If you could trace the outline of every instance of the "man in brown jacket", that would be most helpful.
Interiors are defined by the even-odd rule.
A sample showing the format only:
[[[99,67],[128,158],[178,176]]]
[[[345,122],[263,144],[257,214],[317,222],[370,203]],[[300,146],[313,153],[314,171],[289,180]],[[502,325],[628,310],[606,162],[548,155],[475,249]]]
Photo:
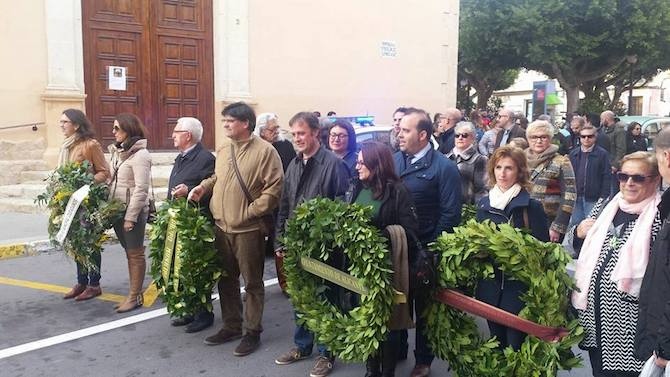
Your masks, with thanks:
[[[243,337],[234,352],[234,356],[246,356],[258,348],[262,329],[261,323],[264,304],[264,285],[263,281],[265,236],[269,229],[264,223],[264,217],[270,216],[279,203],[283,181],[283,169],[279,155],[271,144],[252,134],[255,127],[256,116],[252,108],[240,101],[229,105],[222,111],[224,132],[227,137],[217,153],[214,175],[204,180],[190,192],[189,199],[198,200],[205,194],[211,192],[210,208],[216,224],[216,247],[220,254],[224,274],[220,279],[218,285],[223,326],[219,332],[205,339],[207,345],[217,345]],[[246,308],[243,322],[239,278],[240,273],[244,279],[246,295]]]

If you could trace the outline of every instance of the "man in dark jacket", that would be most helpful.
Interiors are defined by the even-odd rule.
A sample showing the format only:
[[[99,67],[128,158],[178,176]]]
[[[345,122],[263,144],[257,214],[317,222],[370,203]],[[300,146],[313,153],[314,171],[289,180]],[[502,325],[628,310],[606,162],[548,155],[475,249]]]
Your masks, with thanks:
[[[460,176],[456,165],[442,154],[434,150],[429,142],[432,131],[432,122],[425,111],[413,108],[409,108],[400,123],[399,144],[401,151],[394,154],[394,160],[396,172],[410,192],[414,201],[419,221],[419,240],[425,245],[433,241],[444,231],[451,231],[460,223],[462,206]],[[416,364],[410,377],[419,377],[428,376],[434,356],[428,345],[425,333],[426,329],[425,319],[421,316],[430,298],[424,295],[415,295],[414,302],[416,317],[416,347],[415,354]]]
[[[445,124],[443,129],[443,133],[439,136],[439,146],[438,150],[444,154],[450,153],[454,147],[455,143],[455,127],[457,123],[461,121],[462,115],[460,111],[456,108],[448,108],[443,115],[445,119]]]
[[[296,207],[302,203],[316,197],[331,198],[343,198],[348,188],[349,176],[349,171],[344,162],[322,145],[319,140],[319,121],[312,113],[302,112],[295,115],[289,122],[293,138],[298,154],[291,162],[286,171],[283,189],[276,226],[275,251],[279,256],[283,258],[284,248],[280,241],[287,221],[292,215]],[[294,341],[295,347],[275,359],[277,365],[287,365],[306,358],[311,354],[314,343],[314,334],[302,326],[297,326],[294,335]],[[311,375],[322,376],[328,375],[333,368],[334,358],[323,345],[316,345],[319,352],[316,363],[312,369]]]
[[[639,300],[639,313],[637,331],[635,340],[636,356],[640,359],[644,360],[650,357],[653,352],[657,355],[656,364],[661,367],[668,368],[668,359],[670,359],[670,188],[665,191],[658,207],[663,224],[655,240],[640,291]],[[666,183],[670,181],[670,128],[666,127],[655,137],[655,151],[658,162],[659,171]]]
[[[586,125],[579,130],[580,145],[569,153],[569,157],[575,174],[577,198],[572,214],[571,221],[571,225],[578,224],[589,215],[596,202],[601,198],[606,198],[610,195],[611,179],[612,175],[610,170],[611,166],[608,153],[602,148],[596,145],[597,131],[594,126]]]
[[[215,161],[214,155],[204,148],[200,142],[202,137],[203,129],[201,122],[197,118],[183,117],[178,119],[172,135],[174,145],[180,152],[176,159],[171,172],[168,184],[167,200],[175,198],[184,197],[203,180],[209,177],[214,173]],[[184,332],[191,333],[198,332],[212,325],[214,316],[211,310],[206,307],[197,308],[194,316],[176,318],[170,323],[174,326],[182,326],[187,325]],[[202,197],[199,202],[202,213],[212,220],[209,204],[211,193]]]
[[[526,134],[525,130],[515,123],[514,114],[511,110],[503,109],[499,111],[498,120],[502,126],[501,131],[497,133],[495,145],[495,148],[506,145],[513,139],[518,137],[526,139]]]

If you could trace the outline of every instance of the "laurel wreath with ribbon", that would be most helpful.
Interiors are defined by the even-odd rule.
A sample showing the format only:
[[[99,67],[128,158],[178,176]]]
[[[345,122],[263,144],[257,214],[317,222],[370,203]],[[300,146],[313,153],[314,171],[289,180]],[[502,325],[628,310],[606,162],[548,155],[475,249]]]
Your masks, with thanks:
[[[539,325],[563,328],[566,335],[558,341],[547,342],[529,334],[517,353],[510,347],[500,351],[496,338],[482,339],[474,318],[460,310],[434,300],[427,310],[427,334],[432,348],[437,356],[448,361],[456,376],[498,377],[503,376],[554,376],[558,369],[568,370],[580,365],[581,359],[575,356],[570,348],[583,338],[583,329],[579,327],[576,319],[568,317],[569,293],[574,287],[574,280],[567,274],[566,265],[571,259],[559,244],[539,242],[534,237],[507,224],[497,225],[487,220],[482,223],[471,220],[449,233],[443,233],[431,247],[441,256],[438,268],[438,283],[442,288],[457,289],[472,297],[478,280],[494,277],[494,265],[503,271],[507,277],[520,281],[528,286],[528,292],[521,297],[526,306],[518,316]]]
[[[116,199],[108,200],[108,186],[102,183],[95,183],[89,161],[67,163],[54,171],[46,180],[46,191],[38,196],[35,201],[40,205],[46,205],[50,211],[48,227],[49,240],[56,246],[60,246],[67,255],[91,271],[98,268],[94,262],[96,255],[103,251],[103,244],[109,238],[104,231],[111,228],[116,221],[122,218],[126,206]],[[83,192],[81,196],[74,193]]]
[[[183,197],[163,204],[156,214],[156,219],[151,228],[150,240],[151,274],[162,298],[166,303],[168,312],[174,317],[182,317],[192,315],[205,308],[211,312],[212,308],[210,297],[212,288],[221,274],[219,258],[214,246],[214,230],[210,220],[203,216],[198,208],[191,205]]]
[[[378,230],[370,224],[371,208],[319,198],[308,201],[297,207],[292,218],[287,222],[283,242],[286,252],[284,260],[288,294],[298,315],[298,322],[314,333],[318,343],[324,344],[337,358],[346,361],[364,361],[377,350],[388,332],[387,326],[391,313],[394,297],[391,280],[391,263],[385,240]],[[323,294],[328,288],[326,280],[360,294],[360,305],[345,312],[332,304]],[[334,251],[343,253],[348,261],[347,274],[326,264]]]

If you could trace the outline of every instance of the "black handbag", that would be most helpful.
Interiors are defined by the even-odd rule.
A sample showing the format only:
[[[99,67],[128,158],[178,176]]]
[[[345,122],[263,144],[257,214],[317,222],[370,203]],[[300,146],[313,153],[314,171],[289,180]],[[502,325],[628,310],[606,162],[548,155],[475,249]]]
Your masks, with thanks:
[[[406,232],[411,253],[414,257],[411,261],[409,268],[410,278],[410,290],[414,291],[418,290],[423,291],[428,291],[436,286],[436,267],[438,264],[438,255],[426,249],[412,232]]]

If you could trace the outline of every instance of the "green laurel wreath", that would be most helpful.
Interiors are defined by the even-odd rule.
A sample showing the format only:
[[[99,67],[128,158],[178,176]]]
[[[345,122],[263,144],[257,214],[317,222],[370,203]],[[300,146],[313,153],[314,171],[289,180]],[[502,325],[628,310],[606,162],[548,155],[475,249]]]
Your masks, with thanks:
[[[481,338],[476,323],[470,315],[436,301],[426,310],[429,341],[436,355],[448,361],[456,376],[498,377],[503,376],[554,376],[558,369],[568,370],[580,365],[581,359],[575,356],[570,349],[583,338],[583,330],[575,319],[567,318],[569,293],[574,287],[574,281],[567,273],[566,266],[571,258],[559,244],[542,242],[508,224],[496,225],[488,220],[481,223],[471,220],[462,226],[455,228],[453,234],[443,233],[431,247],[441,255],[438,271],[438,282],[441,287],[459,289],[472,296],[478,280],[493,277],[494,269],[492,259],[505,274],[526,284],[530,290],[520,298],[526,305],[518,316],[542,325],[567,328],[571,334],[556,343],[550,343],[531,336],[527,337],[517,353],[510,346],[501,351],[498,347],[498,341],[493,338],[485,340]]]
[[[103,251],[103,244],[110,238],[104,233],[117,221],[123,217],[125,205],[116,199],[108,200],[108,186],[103,183],[95,183],[94,176],[91,172],[91,164],[87,161],[80,163],[76,162],[68,163],[55,170],[46,180],[46,191],[36,197],[35,202],[39,205],[46,205],[50,211],[48,227],[49,239],[53,245],[62,247],[64,252],[69,256],[89,270],[96,270],[97,267],[93,261],[96,254]],[[65,211],[72,194],[85,185],[90,185],[90,190],[87,198],[82,201],[75,215],[62,246],[55,238],[61,227]]]
[[[284,262],[289,297],[298,315],[298,321],[314,333],[318,342],[327,346],[334,356],[345,361],[364,361],[379,348],[379,344],[384,340],[388,331],[387,324],[389,320],[393,303],[393,292],[391,282],[391,264],[385,240],[377,229],[370,225],[371,208],[320,198],[308,201],[297,207],[292,218],[287,223],[283,241],[286,251]],[[320,294],[325,290],[324,280],[303,270],[299,265],[300,257],[305,256],[325,262],[328,258],[331,250],[342,250],[350,262],[348,273],[360,279],[370,294],[361,296],[359,306],[344,314]]]
[[[214,230],[210,220],[203,216],[198,208],[188,204],[185,198],[163,203],[157,212],[155,221],[152,225],[150,236],[151,260],[151,274],[163,300],[167,305],[168,312],[174,317],[181,317],[191,315],[204,308],[211,311],[212,305],[207,298],[211,296],[211,290],[221,274],[219,259],[217,252],[214,247]],[[180,259],[181,265],[179,272],[177,290],[174,289],[175,281],[175,276],[171,273],[169,281],[165,281],[162,274],[162,264],[169,220],[172,215],[175,219],[178,231],[177,238],[181,245]]]

